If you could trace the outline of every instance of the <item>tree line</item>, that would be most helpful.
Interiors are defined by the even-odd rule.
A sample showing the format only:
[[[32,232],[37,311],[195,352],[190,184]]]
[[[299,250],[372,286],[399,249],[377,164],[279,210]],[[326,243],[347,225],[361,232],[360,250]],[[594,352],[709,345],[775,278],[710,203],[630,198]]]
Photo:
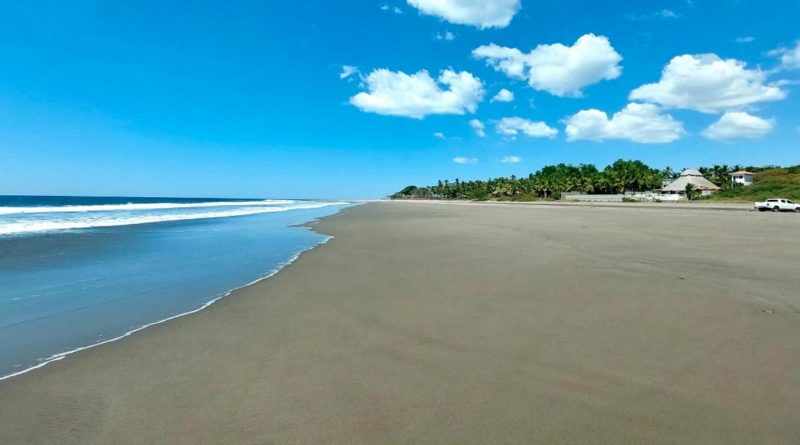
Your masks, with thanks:
[[[468,199],[472,200],[493,199],[560,199],[560,195],[565,192],[579,192],[589,194],[618,194],[628,192],[639,192],[660,189],[664,182],[676,179],[681,173],[669,167],[659,170],[637,160],[626,160],[620,159],[600,170],[593,164],[570,165],[562,163],[555,165],[549,165],[525,177],[501,177],[484,180],[461,181],[457,178],[453,181],[439,180],[436,185],[418,187],[411,185],[392,195],[391,199]],[[724,189],[731,187],[730,172],[746,169],[754,172],[773,167],[751,167],[720,165],[698,168],[705,178]]]

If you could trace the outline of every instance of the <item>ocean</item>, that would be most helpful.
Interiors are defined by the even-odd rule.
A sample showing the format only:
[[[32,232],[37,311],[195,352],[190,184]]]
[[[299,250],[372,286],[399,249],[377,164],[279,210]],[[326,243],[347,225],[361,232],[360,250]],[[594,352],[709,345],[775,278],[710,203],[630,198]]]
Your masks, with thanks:
[[[350,204],[343,202],[299,200],[91,197],[0,196],[0,379],[11,377],[61,359],[73,352],[115,340],[152,325],[202,309],[238,288],[272,275],[303,252],[326,241],[328,237],[297,225],[334,214]]]

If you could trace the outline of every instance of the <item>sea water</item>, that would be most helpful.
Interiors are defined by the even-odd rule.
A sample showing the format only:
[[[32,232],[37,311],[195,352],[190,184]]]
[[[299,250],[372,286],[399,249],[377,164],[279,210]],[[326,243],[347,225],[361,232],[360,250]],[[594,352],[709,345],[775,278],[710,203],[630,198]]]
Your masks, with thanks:
[[[348,203],[302,200],[52,197],[0,196],[0,380],[60,359],[73,352],[123,337],[153,324],[202,309],[235,289],[271,275],[305,251],[327,240],[327,236],[296,225],[336,213]]]

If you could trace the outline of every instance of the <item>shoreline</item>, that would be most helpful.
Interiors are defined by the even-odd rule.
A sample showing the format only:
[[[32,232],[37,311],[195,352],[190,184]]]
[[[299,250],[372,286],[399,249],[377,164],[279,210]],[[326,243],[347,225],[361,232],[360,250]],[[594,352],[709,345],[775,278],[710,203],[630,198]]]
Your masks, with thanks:
[[[226,298],[238,291],[272,277],[296,261],[304,254],[329,242],[334,236],[315,231],[312,226],[320,220],[334,216],[359,204],[350,204],[332,215],[321,218],[315,218],[306,222],[289,226],[297,228],[304,228],[319,234],[325,238],[312,246],[298,251],[288,259],[256,279],[222,293],[203,303],[198,307],[152,322],[143,325],[125,332],[112,338],[103,340],[92,344],[78,347],[39,359],[40,363],[6,375],[0,375],[0,386],[5,381],[24,375],[65,359],[77,353],[119,341],[152,327],[203,311],[221,300]]]
[[[794,371],[800,363],[800,341],[796,337],[799,278],[790,272],[800,253],[800,240],[782,239],[775,234],[798,228],[800,220],[727,212],[644,212],[574,207],[456,205],[420,206],[380,202],[350,208],[312,223],[313,231],[335,237],[304,254],[271,278],[243,288],[207,309],[145,330],[113,344],[88,350],[34,372],[0,383],[0,443],[162,442],[179,443],[529,443],[532,438],[545,443],[792,443],[800,430],[800,379]],[[680,227],[680,236],[670,237],[669,227]],[[722,224],[727,230],[702,230]],[[746,250],[748,258],[731,254]]]
[[[651,202],[632,202],[628,203],[608,202],[568,201],[497,201],[443,200],[405,199],[391,200],[387,198],[386,202],[430,203],[452,205],[452,204],[493,205],[569,207],[610,208],[632,209],[636,208],[652,210],[670,209],[693,210],[751,211],[755,211],[752,203],[740,202],[713,203],[707,202],[663,202],[659,203]]]

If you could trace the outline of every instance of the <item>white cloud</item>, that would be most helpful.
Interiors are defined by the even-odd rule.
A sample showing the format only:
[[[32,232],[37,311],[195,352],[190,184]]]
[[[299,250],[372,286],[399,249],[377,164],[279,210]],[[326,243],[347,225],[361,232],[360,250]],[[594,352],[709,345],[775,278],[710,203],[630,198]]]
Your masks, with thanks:
[[[557,96],[581,96],[581,89],[604,80],[611,80],[620,76],[622,70],[618,63],[623,59],[611,45],[607,37],[588,34],[582,36],[571,46],[566,46],[560,43],[539,45],[529,53],[524,53],[518,49],[499,46],[495,44],[481,46],[472,51],[473,57],[486,59],[487,64],[513,78],[526,79],[534,89],[546,91]]]
[[[646,14],[630,14],[626,16],[629,20],[640,21],[658,19],[672,19],[677,18],[680,16],[673,11],[669,9],[664,9],[656,11]]]
[[[657,106],[650,104],[629,103],[624,109],[616,113],[609,119],[606,113],[596,109],[583,110],[565,119],[567,137],[567,141],[584,140],[601,141],[611,139],[623,139],[641,143],[667,143],[679,139],[685,132],[681,123],[670,116],[662,113]]]
[[[461,156],[453,158],[453,162],[457,164],[475,164],[478,162],[478,158],[459,157]]]
[[[722,59],[713,53],[701,55],[683,55],[673,58],[664,68],[659,82],[644,85],[631,92],[630,99],[657,103],[669,107],[690,109],[710,113],[745,107],[760,102],[782,100],[787,94],[776,85],[765,84],[766,74],[759,69],[748,69],[744,62],[733,59]]]
[[[491,100],[491,102],[512,102],[514,99],[514,94],[510,91],[504,88],[503,87]]]
[[[483,100],[484,90],[482,82],[467,71],[457,72],[445,69],[437,79],[433,79],[425,69],[413,74],[408,74],[401,72],[394,72],[387,69],[376,69],[363,79],[369,92],[361,92],[350,98],[350,103],[364,111],[378,114],[410,117],[420,119],[432,114],[457,114],[474,113],[479,103]]]
[[[518,135],[523,134],[529,137],[553,137],[558,134],[558,130],[554,129],[543,122],[536,122],[518,117],[505,117],[496,122],[496,132],[507,137],[514,138]]]
[[[742,44],[747,43],[751,43],[755,41],[755,37],[751,36],[740,36],[742,37],[737,37],[735,40],[736,42]]]
[[[358,68],[353,66],[343,65],[342,70],[340,74],[340,79],[344,79],[348,78],[354,74],[358,74]]]
[[[486,136],[485,132],[485,128],[484,123],[477,119],[473,119],[468,122],[471,127],[475,132],[478,137],[483,138]]]
[[[487,64],[491,66],[497,71],[503,72],[510,77],[520,79],[526,79],[528,76],[528,55],[516,48],[502,47],[493,43],[488,45],[483,45],[473,50],[472,55],[477,58],[483,58],[487,59]]]
[[[455,34],[449,31],[445,31],[444,33],[438,33],[434,36],[437,40],[452,41],[456,38]]]
[[[800,69],[800,41],[799,39],[793,48],[788,48],[784,47],[773,50],[769,52],[769,55],[780,58],[781,63],[780,68],[785,69]]]
[[[662,9],[661,11],[657,11],[656,14],[658,17],[665,18],[678,18],[678,13],[677,15],[674,11],[667,9]]]
[[[436,16],[453,23],[465,25],[471,25],[482,29],[494,27],[503,28],[508,25],[520,7],[520,0],[406,0],[409,5],[418,9],[424,14]]]
[[[774,127],[774,121],[765,119],[742,112],[727,112],[716,122],[711,125],[703,132],[703,136],[710,139],[721,140],[728,140],[750,138],[758,138],[763,136],[770,132]]]
[[[509,156],[505,156],[499,161],[502,163],[520,163],[522,162],[522,158],[518,156],[510,155]]]
[[[380,7],[381,10],[386,11],[391,11],[396,14],[401,14],[404,12],[398,7],[390,7],[389,5],[385,4]]]
[[[446,139],[446,136],[441,132],[436,132],[432,134],[434,135],[433,136],[438,139],[442,139],[442,140]]]

